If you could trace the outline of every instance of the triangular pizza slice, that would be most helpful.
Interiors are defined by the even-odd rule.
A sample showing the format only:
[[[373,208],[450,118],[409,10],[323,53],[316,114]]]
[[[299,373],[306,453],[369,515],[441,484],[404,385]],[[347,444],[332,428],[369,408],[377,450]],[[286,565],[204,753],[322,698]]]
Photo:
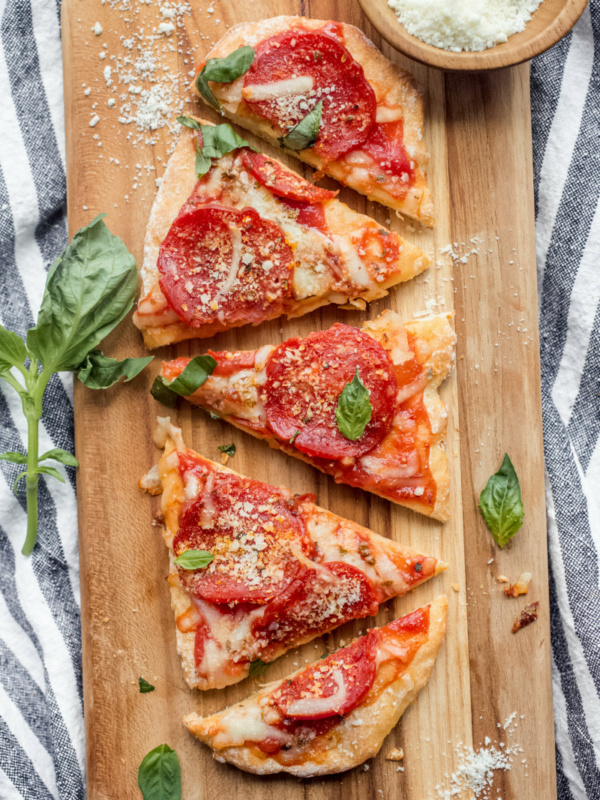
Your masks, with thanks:
[[[164,176],[151,213],[145,240],[142,271],[143,290],[133,321],[143,332],[145,344],[152,348],[185,339],[209,337],[218,332],[246,324],[256,325],[284,314],[294,318],[331,303],[364,309],[365,303],[386,296],[390,287],[412,278],[427,268],[429,261],[419,248],[335,199],[335,192],[316,187],[278,161],[248,148],[226,123],[218,126],[189,117],[185,120],[197,130],[183,129]]]
[[[162,435],[165,449],[153,481],[148,476],[141,483],[143,489],[161,491],[165,541],[170,551],[169,583],[177,627],[177,643],[187,683],[193,688],[207,689],[223,687],[247,678],[253,661],[268,662],[350,620],[375,615],[381,602],[403,594],[447,567],[443,562],[416,552],[316,506],[312,495],[295,496],[286,488],[278,488],[242,476],[199,455],[184,445],[180,430],[163,419]]]
[[[211,376],[187,399],[287,453],[304,460],[341,482],[363,489],[440,520],[447,519],[449,511],[449,473],[444,449],[448,414],[437,390],[453,366],[455,337],[448,313],[402,323],[398,315],[388,310],[359,329],[340,323],[327,330],[289,339],[278,346],[265,346],[255,351],[231,352],[210,352],[216,363]],[[179,358],[162,364],[163,380],[172,381],[180,375],[191,359]]]
[[[360,30],[349,24],[299,17],[281,16],[267,20],[241,23],[231,28],[210,51],[199,68],[194,87],[203,100],[237,123],[269,141],[285,147],[303,161],[374,200],[410,216],[429,226],[434,223],[434,212],[426,175],[429,158],[423,135],[423,94],[410,74],[386,58]]]
[[[428,681],[445,633],[447,601],[445,597],[440,597],[431,603],[381,628],[375,628],[346,647],[280,681],[272,683],[247,699],[205,719],[194,713],[185,717],[184,723],[191,733],[211,748],[215,759],[261,775],[284,772],[300,777],[311,777],[341,772],[357,766],[378,753],[386,737],[409,705]]]

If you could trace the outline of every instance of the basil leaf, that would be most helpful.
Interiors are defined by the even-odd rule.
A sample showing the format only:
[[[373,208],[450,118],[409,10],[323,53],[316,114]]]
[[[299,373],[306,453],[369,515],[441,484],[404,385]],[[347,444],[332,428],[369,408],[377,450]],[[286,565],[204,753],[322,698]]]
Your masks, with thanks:
[[[202,355],[193,358],[178,377],[170,382],[160,375],[155,380],[150,391],[154,398],[165,405],[172,407],[176,404],[177,396],[190,396],[205,382],[212,373],[218,363],[212,356]]]
[[[253,48],[249,46],[242,46],[223,58],[212,58],[207,61],[196,79],[196,86],[199,92],[209,105],[218,110],[222,109],[221,105],[207,84],[209,80],[221,83],[231,83],[242,75],[247,72],[253,62],[255,54]]]
[[[236,452],[236,446],[234,443],[227,445],[218,446],[219,451],[229,456],[233,457]]]
[[[204,569],[212,562],[214,558],[213,554],[207,551],[194,549],[190,549],[185,551],[180,555],[174,559],[174,563],[186,570]]]
[[[524,511],[519,480],[509,456],[505,453],[501,468],[490,477],[486,486],[480,494],[479,507],[487,526],[499,547],[503,548],[522,526],[524,515]]]
[[[280,143],[287,148],[296,151],[301,151],[311,147],[316,143],[319,133],[321,121],[323,104],[320,100],[311,112],[303,119],[283,137],[279,139]]]
[[[267,663],[259,659],[251,661],[249,669],[248,677],[252,678],[256,678],[262,676],[270,664]]]
[[[107,389],[124,378],[123,382],[128,382],[135,377],[153,360],[153,356],[140,358],[126,358],[122,360],[107,357],[98,349],[93,349],[79,367],[78,378],[83,384],[92,389]]]
[[[10,370],[13,366],[22,365],[27,356],[27,352],[25,344],[21,337],[0,325],[0,373]]]
[[[132,308],[137,284],[137,272],[134,259],[120,238],[111,234],[99,215],[88,225],[76,233],[71,242],[54,263],[49,272],[37,324],[27,333],[27,347],[41,362],[45,369],[52,372],[77,370],[91,349],[97,346],[116,326]]]
[[[8,451],[0,454],[0,460],[8,461],[9,462],[19,464],[27,464],[27,456],[21,453],[12,451]]]
[[[352,441],[359,440],[371,418],[372,412],[372,407],[368,390],[361,381],[357,368],[354,377],[343,389],[338,399],[336,410],[336,417],[338,428],[344,437]]]
[[[213,158],[220,158],[226,154],[242,147],[248,147],[255,150],[250,143],[238,135],[229,124],[224,123],[219,125],[203,125],[199,126],[202,141],[196,152],[196,170],[198,179],[207,173],[211,166]]]
[[[166,744],[162,744],[149,752],[142,761],[138,770],[138,785],[142,793],[144,800],[181,800],[181,773],[179,761],[176,752]]]
[[[191,117],[187,116],[178,116],[175,120],[184,126],[197,131],[200,130],[200,123],[195,119]]]
[[[65,483],[65,479],[61,473],[57,469],[53,467],[43,466],[39,466],[36,468],[36,472],[44,474],[53,477],[63,483]]]
[[[148,693],[154,691],[155,687],[143,678],[139,677],[138,681],[139,685],[139,693]]]
[[[39,457],[38,461],[43,461],[47,459],[52,459],[64,465],[75,467],[79,467],[79,463],[75,456],[67,451],[59,448],[55,448],[48,451]]]
[[[204,155],[201,149],[197,149],[196,154],[195,167],[198,179],[204,176],[210,169],[212,164],[212,160]]]

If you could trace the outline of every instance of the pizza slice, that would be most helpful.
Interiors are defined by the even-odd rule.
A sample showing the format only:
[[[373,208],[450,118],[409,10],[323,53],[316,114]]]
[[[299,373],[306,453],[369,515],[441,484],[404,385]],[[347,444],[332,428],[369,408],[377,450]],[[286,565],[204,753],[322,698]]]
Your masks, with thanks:
[[[294,337],[277,346],[265,346],[255,351],[210,353],[216,364],[210,377],[193,392],[185,391],[188,400],[275,447],[307,462],[341,482],[369,491],[434,518],[447,520],[449,504],[449,473],[444,450],[448,411],[436,391],[453,366],[455,338],[448,313],[402,323],[397,314],[388,310],[359,329],[341,323],[303,338]],[[162,364],[162,383],[167,383],[179,377],[191,359],[179,358]]]
[[[385,738],[428,681],[445,634],[447,600],[440,596],[430,604],[394,621],[385,627],[373,629],[350,645],[266,688],[220,713],[204,718],[193,712],[184,718],[184,723],[191,733],[211,748],[215,759],[261,775],[284,772],[300,777],[311,777],[341,772],[357,766],[378,753]]]
[[[374,615],[382,602],[405,593],[447,567],[443,562],[424,556],[316,506],[312,495],[295,496],[288,490],[246,478],[186,448],[179,430],[166,419],[161,422],[165,449],[156,474],[141,481],[142,488],[161,491],[164,537],[170,553],[169,584],[177,628],[177,642],[186,681],[192,688],[207,689],[224,687],[247,678],[252,662],[271,662],[291,648],[304,644],[348,621]]]
[[[330,303],[365,309],[365,303],[385,296],[392,285],[411,279],[427,268],[429,261],[420,249],[335,199],[336,193],[314,186],[276,160],[254,151],[225,124],[217,126],[190,117],[182,119],[194,129],[184,129],[171,157],[149,219],[144,248],[142,294],[133,321],[143,332],[145,343],[150,349],[187,338],[202,338],[248,323],[256,325],[284,314],[294,318]]]
[[[430,227],[434,224],[433,205],[425,174],[429,158],[423,138],[423,94],[409,73],[387,59],[356,27],[343,23],[287,16],[280,16],[269,20],[242,23],[232,27],[208,54],[196,77],[195,90],[206,102],[240,125],[273,143],[278,143],[290,150],[301,160],[372,199],[410,216]]]

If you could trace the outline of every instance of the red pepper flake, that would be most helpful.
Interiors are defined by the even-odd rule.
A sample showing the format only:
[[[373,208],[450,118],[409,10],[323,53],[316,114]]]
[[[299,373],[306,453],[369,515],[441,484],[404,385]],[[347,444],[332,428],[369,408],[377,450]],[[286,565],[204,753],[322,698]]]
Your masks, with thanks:
[[[538,611],[539,601],[535,601],[527,606],[521,611],[520,615],[513,624],[512,630],[513,634],[517,632],[522,628],[526,627],[538,619]]]

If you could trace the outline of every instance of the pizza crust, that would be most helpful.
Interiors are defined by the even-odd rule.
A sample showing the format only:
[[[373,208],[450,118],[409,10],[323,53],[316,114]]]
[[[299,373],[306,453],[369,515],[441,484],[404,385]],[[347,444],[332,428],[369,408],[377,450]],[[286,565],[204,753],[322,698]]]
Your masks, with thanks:
[[[169,418],[159,418],[158,445],[165,448],[158,466],[159,479],[162,486],[161,508],[164,522],[163,538],[169,551],[169,572],[168,579],[172,607],[176,621],[193,607],[188,591],[181,585],[174,559],[173,540],[179,529],[179,511],[185,500],[185,488],[172,454],[187,451],[180,429],[170,423]],[[327,529],[336,530],[338,539],[358,535],[370,541],[376,558],[391,551],[397,551],[407,558],[420,556],[417,552],[379,535],[370,530],[307,501],[302,504],[307,513],[307,529],[312,538],[320,542],[327,541]],[[221,675],[219,680],[208,680],[197,673],[195,659],[195,631],[184,632],[176,624],[176,642],[186,683],[192,688],[207,690],[232,685],[247,677],[248,669],[235,676]],[[239,473],[209,460],[203,459],[217,470],[241,477]],[[374,580],[377,572],[358,560],[355,565]],[[294,647],[298,647],[326,633],[321,631],[294,642]],[[447,565],[444,561],[437,559],[433,578],[446,569]],[[290,648],[283,645],[272,660],[284,654]],[[351,548],[347,546],[346,561],[353,564]]]
[[[365,192],[358,177],[344,176],[344,170],[336,161],[325,165],[313,150],[292,153],[299,159],[374,200],[416,219],[429,227],[433,226],[435,219],[432,198],[426,180],[426,170],[429,159],[423,136],[423,95],[412,75],[385,57],[360,29],[346,23],[335,23],[343,29],[344,44],[357,62],[361,64],[366,78],[374,90],[378,104],[384,101],[392,107],[399,106],[403,109],[405,147],[415,165],[415,181],[403,199],[394,198],[382,186]],[[321,29],[328,22],[302,17],[281,16],[263,21],[241,23],[232,27],[207,55],[206,59],[223,57],[244,45],[255,46],[261,41],[296,26],[316,30]],[[268,123],[257,117],[238,112],[238,104],[244,79],[242,76],[230,85],[210,82],[213,93],[221,101],[224,114],[235,123],[249,130],[276,145],[279,136]],[[194,82],[193,91],[200,96]]]
[[[160,288],[157,264],[160,247],[176,217],[196,186],[194,133],[187,128],[183,128],[168,165],[151,211],[144,242],[144,253],[141,271],[142,289],[140,304],[150,298],[161,307],[167,303]],[[399,239],[401,251],[393,272],[382,282],[373,281],[355,296],[335,295],[331,292],[299,300],[285,312],[288,318],[298,317],[334,302],[345,308],[364,309],[366,303],[385,297],[392,286],[410,280],[428,268],[430,262],[422,250],[393,233]],[[228,329],[248,324],[242,320],[234,324],[213,323],[194,328],[180,321],[174,311],[168,311],[164,319],[166,324],[148,324],[141,313],[134,313],[134,323],[142,330],[145,345],[150,349],[191,338],[205,338]],[[365,215],[359,214],[335,198],[323,204],[327,225],[331,235],[349,239],[348,234],[366,228],[386,229]],[[273,198],[268,189],[259,186],[254,189],[258,197]],[[208,121],[197,117],[201,125],[213,125]],[[278,162],[285,170],[292,172],[282,162]],[[232,157],[225,156],[221,161]]]
[[[218,761],[232,764],[243,770],[261,775],[285,772],[298,777],[307,778],[342,772],[354,768],[378,753],[385,738],[395,726],[406,709],[416,698],[419,692],[429,680],[435,660],[445,636],[447,604],[447,597],[441,596],[430,604],[430,623],[428,640],[418,651],[406,672],[385,690],[369,705],[359,706],[345,717],[345,724],[337,728],[331,747],[318,753],[318,758],[311,758],[308,748],[302,753],[302,763],[283,764],[253,748],[243,745],[216,749],[215,736],[224,724],[239,717],[241,710],[257,708],[259,700],[276,689],[283,681],[275,682],[238,704],[210,717],[203,718],[196,713],[188,714],[183,721],[188,730],[198,739],[213,749],[213,757]],[[293,678],[302,669],[284,679]]]

